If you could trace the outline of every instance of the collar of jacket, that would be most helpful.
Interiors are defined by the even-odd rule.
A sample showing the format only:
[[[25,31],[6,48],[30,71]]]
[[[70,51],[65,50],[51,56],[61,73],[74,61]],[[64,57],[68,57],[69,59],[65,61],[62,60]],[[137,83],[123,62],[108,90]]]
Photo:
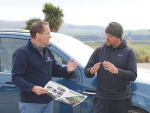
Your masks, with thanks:
[[[28,43],[32,48],[36,49],[31,42],[31,38],[30,40],[29,38]],[[45,45],[44,49],[45,48],[46,49],[51,46],[49,45]]]

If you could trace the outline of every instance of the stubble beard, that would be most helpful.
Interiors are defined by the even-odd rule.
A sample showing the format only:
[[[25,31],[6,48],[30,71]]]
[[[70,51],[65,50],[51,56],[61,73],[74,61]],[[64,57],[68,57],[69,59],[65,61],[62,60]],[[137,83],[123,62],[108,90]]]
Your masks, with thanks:
[[[111,43],[109,44],[107,43],[108,46],[114,48],[115,46],[116,45]]]

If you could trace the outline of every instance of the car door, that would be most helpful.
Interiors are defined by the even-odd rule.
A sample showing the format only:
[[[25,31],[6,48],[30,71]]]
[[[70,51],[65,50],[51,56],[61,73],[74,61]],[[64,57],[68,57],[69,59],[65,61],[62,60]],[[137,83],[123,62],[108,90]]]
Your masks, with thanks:
[[[53,77],[52,80],[53,81],[63,85],[70,89],[75,91],[79,93],[81,93],[81,85],[82,81],[81,72],[79,66],[78,66],[74,72],[71,78],[63,78]],[[54,112],[55,113],[80,113],[80,105],[78,105],[74,107],[69,106],[57,101],[54,101],[54,107],[53,105],[54,109],[53,108]],[[70,59],[70,58],[66,56],[60,51],[54,47],[52,46],[50,46],[50,50],[51,49],[54,56],[58,63],[63,66],[67,65],[67,63]]]
[[[82,94],[86,95],[87,97],[85,101],[81,103],[81,113],[92,113],[93,111],[94,105],[93,101],[94,103],[94,98],[96,97],[97,91],[97,75],[95,75],[95,76],[91,78],[87,78],[84,73],[84,69],[82,69],[81,72],[83,76],[81,77],[83,78],[82,83],[83,81],[82,86]]]
[[[21,46],[27,43],[27,40],[26,40],[11,38],[11,36],[6,36],[6,38],[3,34],[3,38],[1,35],[0,38],[0,112],[3,113],[19,113],[19,104],[18,106],[19,100],[19,88],[12,84],[12,78],[11,74],[12,66],[12,55],[15,50]]]

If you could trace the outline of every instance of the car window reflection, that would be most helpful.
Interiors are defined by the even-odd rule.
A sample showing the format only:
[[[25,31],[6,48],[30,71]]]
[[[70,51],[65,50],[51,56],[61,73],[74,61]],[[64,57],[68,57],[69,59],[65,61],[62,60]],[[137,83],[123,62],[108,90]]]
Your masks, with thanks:
[[[0,42],[1,43],[0,46],[0,72],[2,72],[11,73],[12,67],[12,56],[15,50],[22,46],[23,44],[24,46],[27,42],[27,40],[18,39],[8,38],[0,38],[1,41]]]

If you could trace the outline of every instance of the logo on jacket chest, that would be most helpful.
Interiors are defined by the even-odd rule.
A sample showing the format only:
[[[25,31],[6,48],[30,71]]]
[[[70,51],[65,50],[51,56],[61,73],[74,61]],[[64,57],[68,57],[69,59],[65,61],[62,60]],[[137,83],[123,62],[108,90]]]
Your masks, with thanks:
[[[123,57],[123,54],[118,54],[118,57]]]
[[[47,57],[46,62],[51,61],[53,60],[49,58],[51,57]]]

